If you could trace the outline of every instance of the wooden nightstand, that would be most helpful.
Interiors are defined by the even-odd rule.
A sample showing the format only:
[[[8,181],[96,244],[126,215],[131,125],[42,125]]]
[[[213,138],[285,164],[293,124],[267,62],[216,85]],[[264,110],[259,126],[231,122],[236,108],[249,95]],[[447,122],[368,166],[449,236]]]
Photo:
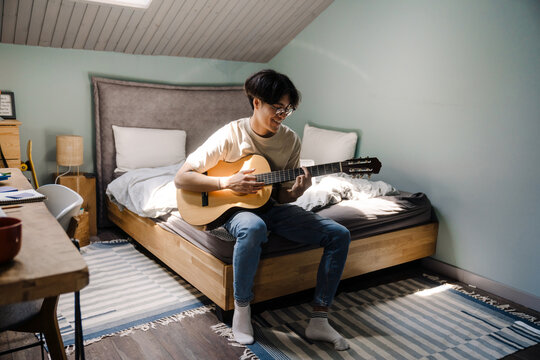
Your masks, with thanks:
[[[89,238],[91,236],[97,235],[96,200],[96,187],[95,176],[92,174],[82,174],[78,175],[74,174],[69,175],[61,176],[57,183],[70,188],[78,192],[84,200],[82,206],[86,212],[79,217],[79,225],[82,229],[78,230],[84,232],[88,231],[88,234],[80,234],[81,246],[86,245]]]
[[[20,168],[21,164],[20,140],[19,133],[19,127],[22,123],[16,120],[0,120],[0,145],[5,158],[7,162],[8,167],[13,168]],[[0,167],[4,167],[4,164],[0,164]]]

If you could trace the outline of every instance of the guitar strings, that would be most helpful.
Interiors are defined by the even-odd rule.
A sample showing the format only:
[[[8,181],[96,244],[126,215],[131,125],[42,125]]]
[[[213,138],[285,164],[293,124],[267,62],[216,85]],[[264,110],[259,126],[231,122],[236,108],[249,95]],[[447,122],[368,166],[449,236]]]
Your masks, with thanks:
[[[290,181],[294,180],[298,176],[304,173],[303,168],[298,168],[294,169],[289,169],[279,170],[267,173],[257,174],[256,177],[257,181],[263,181],[266,185],[276,183]],[[313,176],[318,176],[336,173],[340,171],[340,162],[332,163],[311,166],[307,167],[310,172]]]

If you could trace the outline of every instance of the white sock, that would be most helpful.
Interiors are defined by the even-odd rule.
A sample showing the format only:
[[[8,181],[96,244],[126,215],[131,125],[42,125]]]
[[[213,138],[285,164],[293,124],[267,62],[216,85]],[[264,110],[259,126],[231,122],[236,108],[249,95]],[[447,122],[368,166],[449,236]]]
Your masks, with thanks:
[[[319,341],[323,341],[333,343],[336,350],[340,351],[349,349],[349,345],[345,339],[330,325],[326,316],[321,317],[312,317],[305,332],[306,337],[311,340]]]
[[[245,345],[254,343],[253,329],[251,322],[251,312],[250,305],[244,306],[240,306],[235,300],[235,307],[232,324],[232,329],[234,336],[235,340],[239,343]]]

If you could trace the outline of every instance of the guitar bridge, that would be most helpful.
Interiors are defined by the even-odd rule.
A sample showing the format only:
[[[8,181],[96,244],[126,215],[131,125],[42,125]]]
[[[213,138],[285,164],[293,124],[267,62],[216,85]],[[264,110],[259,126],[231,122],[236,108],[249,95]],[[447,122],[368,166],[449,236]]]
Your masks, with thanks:
[[[201,204],[203,207],[208,206],[208,192],[202,192],[201,195]],[[207,175],[208,175],[208,172],[205,172],[202,174]]]
[[[201,204],[203,207],[208,206],[208,192],[202,192],[201,195]]]

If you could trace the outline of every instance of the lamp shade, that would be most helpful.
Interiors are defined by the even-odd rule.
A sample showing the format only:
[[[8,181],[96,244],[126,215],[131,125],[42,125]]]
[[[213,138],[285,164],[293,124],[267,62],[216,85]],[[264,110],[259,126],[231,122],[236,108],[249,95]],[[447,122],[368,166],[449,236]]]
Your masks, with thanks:
[[[57,164],[61,166],[79,166],[83,164],[83,139],[81,136],[71,135],[58,135],[56,138],[56,154]]]

